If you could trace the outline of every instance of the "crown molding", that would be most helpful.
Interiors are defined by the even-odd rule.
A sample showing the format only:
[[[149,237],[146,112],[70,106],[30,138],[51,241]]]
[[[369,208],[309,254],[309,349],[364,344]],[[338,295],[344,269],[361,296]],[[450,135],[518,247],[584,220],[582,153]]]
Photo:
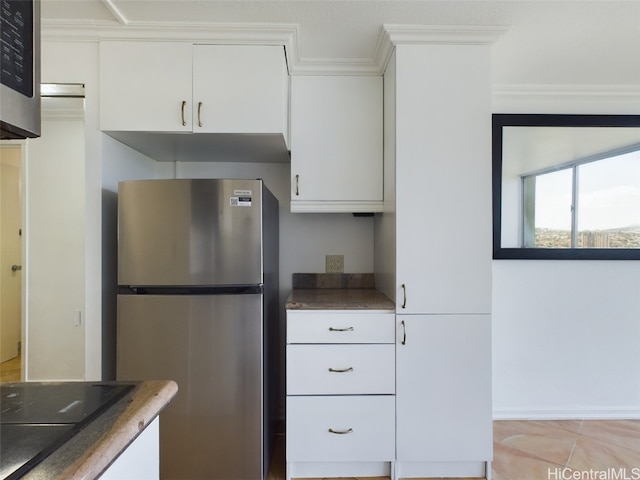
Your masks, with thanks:
[[[614,114],[640,114],[640,85],[625,85],[543,84],[494,84],[492,88],[492,111],[506,113],[565,113],[584,114],[589,113]]]
[[[343,75],[356,76],[380,76],[382,72],[378,64],[374,60],[341,58],[333,59],[320,59],[312,58],[302,59],[298,58],[293,64],[290,70],[290,74],[299,76],[308,75],[320,76],[321,75],[330,75],[339,76]]]
[[[242,44],[281,45],[285,47],[290,75],[382,75],[395,46],[407,44],[491,44],[507,31],[504,27],[448,26],[382,25],[373,58],[300,58],[298,48],[299,26],[295,24],[272,24],[240,23],[234,24],[178,22],[132,22],[123,17],[110,0],[103,0],[117,20],[98,22],[42,20],[42,41],[55,42],[65,41],[92,42],[114,40],[203,42],[219,44]]]
[[[384,24],[378,42],[376,57],[376,64],[381,74],[385,70],[395,46],[400,45],[492,45],[508,31],[508,27],[498,26],[464,26],[428,25],[408,25]]]
[[[570,84],[565,85],[553,84],[495,84],[493,87],[493,95],[497,96],[519,98],[528,97],[532,98],[549,97],[559,97],[563,98],[570,97],[585,97],[592,98],[596,97],[607,98],[614,98],[627,97],[636,99],[640,98],[640,85],[604,85]]]
[[[173,41],[195,42],[202,41],[221,43],[239,43],[269,45],[288,45],[297,41],[297,25],[285,24],[263,24],[243,23],[233,24],[199,23],[129,22],[126,26],[115,22],[95,22],[88,24],[82,21],[60,21],[42,20],[42,41],[85,41],[118,40]]]
[[[383,27],[383,33],[388,37],[388,41],[394,45],[419,44],[439,45],[443,44],[452,45],[480,44],[485,45],[494,43],[507,31],[509,27],[497,26],[433,25],[403,25],[385,24]]]

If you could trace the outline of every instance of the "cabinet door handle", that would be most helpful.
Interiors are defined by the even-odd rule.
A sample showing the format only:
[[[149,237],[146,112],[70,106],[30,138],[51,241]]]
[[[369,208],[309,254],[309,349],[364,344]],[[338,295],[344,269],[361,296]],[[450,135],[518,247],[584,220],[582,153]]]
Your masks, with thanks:
[[[329,368],[328,371],[334,373],[344,373],[351,372],[354,370],[353,367],[349,367],[344,369],[339,369]]]
[[[341,328],[329,327],[329,331],[334,332],[341,332],[354,331],[354,327]]]
[[[198,105],[197,113],[198,121],[198,126],[200,127],[204,126],[202,125],[201,116],[201,111],[203,104],[203,102],[199,102]]]
[[[406,345],[406,325],[404,320],[402,320],[401,323],[403,331],[403,338],[401,342],[402,345]]]
[[[330,433],[342,435],[345,434],[349,434],[353,432],[353,429],[351,428],[344,430],[337,430],[330,428],[328,430]]]
[[[403,302],[401,306],[402,309],[406,308],[407,298],[406,284],[402,284],[401,286],[403,290]]]
[[[187,125],[185,117],[185,113],[186,101],[182,101],[181,110],[182,125],[185,126]]]
[[[298,196],[299,196],[299,176],[300,175],[296,174],[295,179],[295,195]]]

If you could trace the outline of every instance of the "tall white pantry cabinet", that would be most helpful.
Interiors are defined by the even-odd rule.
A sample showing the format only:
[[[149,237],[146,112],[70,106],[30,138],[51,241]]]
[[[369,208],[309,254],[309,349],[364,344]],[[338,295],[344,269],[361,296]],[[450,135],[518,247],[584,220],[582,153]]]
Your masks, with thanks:
[[[490,45],[477,44],[440,45],[403,45],[396,46],[384,76],[384,163],[384,213],[375,219],[375,264],[377,288],[396,301],[396,478],[429,477],[485,477],[492,458],[491,352],[491,170]]]

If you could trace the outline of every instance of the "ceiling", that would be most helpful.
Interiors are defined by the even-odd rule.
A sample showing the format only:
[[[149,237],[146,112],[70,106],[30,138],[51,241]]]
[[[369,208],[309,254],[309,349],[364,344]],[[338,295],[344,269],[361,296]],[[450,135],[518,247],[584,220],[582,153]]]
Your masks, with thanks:
[[[212,32],[223,27],[255,28],[264,32],[281,27],[294,31],[296,62],[301,65],[314,64],[370,65],[376,63],[383,25],[461,26],[470,27],[499,26],[507,29],[493,46],[493,85],[545,85],[622,86],[635,89],[640,87],[640,0],[490,0],[221,0],[41,0],[43,32],[49,27],[71,31],[78,28],[157,29],[172,27],[208,29]]]

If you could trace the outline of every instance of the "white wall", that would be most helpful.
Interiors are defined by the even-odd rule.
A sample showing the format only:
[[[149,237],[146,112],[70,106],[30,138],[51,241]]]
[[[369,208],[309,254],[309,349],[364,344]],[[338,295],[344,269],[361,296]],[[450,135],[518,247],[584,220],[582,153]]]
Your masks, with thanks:
[[[62,117],[49,115],[43,101],[42,137],[26,141],[24,205],[26,222],[24,228],[25,322],[26,345],[24,354],[25,380],[83,380],[85,376],[85,260],[83,254],[85,250],[85,177],[84,126],[82,99],[58,99],[65,102],[79,104],[70,114]]]
[[[587,261],[493,260],[493,398],[494,418],[537,418],[640,417],[640,261]],[[601,89],[585,87],[583,91],[537,91],[535,95],[494,95],[493,111],[497,113],[640,113],[640,98],[619,91],[606,96]]]
[[[101,197],[101,169],[100,138],[101,134],[98,130],[98,46],[96,42],[48,41],[43,35],[41,65],[41,79],[43,83],[83,83],[85,87],[85,104],[84,181],[82,185],[84,189],[84,250],[77,252],[75,260],[84,262],[84,332],[84,375],[87,380],[101,379],[101,324],[102,320],[101,303],[101,246],[101,217],[100,213]],[[42,341],[36,337],[47,334],[33,330],[34,341]],[[31,339],[27,339],[27,349]]]
[[[494,412],[497,417],[548,417],[557,418],[615,416],[626,418],[640,415],[640,263],[631,261],[527,261],[503,260],[494,262],[493,279],[493,340]]]

